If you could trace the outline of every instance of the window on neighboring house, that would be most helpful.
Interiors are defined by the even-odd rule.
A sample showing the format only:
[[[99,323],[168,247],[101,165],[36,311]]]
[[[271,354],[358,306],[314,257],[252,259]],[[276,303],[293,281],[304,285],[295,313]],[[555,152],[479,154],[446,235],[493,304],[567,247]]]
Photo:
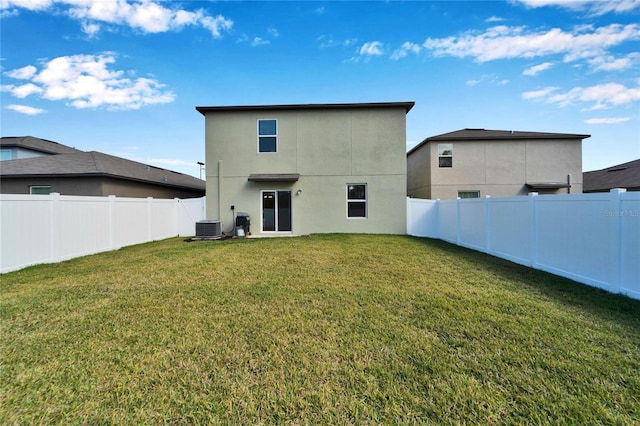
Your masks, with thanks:
[[[273,152],[277,152],[277,120],[273,119],[262,119],[258,121],[258,151],[266,153]]]
[[[51,192],[51,186],[37,185],[38,186],[34,185],[29,187],[30,189],[30,194],[33,195],[49,195]]]
[[[0,161],[12,160],[12,150],[10,149],[2,148],[4,149],[0,149]]]
[[[480,198],[480,191],[458,191],[458,198],[464,199],[473,198]]]
[[[347,184],[347,218],[367,218],[367,184]]]
[[[453,144],[449,143],[442,143],[438,145],[438,152],[439,168],[452,168],[453,152]]]

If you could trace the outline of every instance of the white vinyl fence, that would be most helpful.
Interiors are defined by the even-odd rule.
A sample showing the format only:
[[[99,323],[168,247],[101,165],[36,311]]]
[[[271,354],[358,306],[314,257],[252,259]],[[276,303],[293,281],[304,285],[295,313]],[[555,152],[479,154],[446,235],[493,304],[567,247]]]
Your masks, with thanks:
[[[408,199],[407,212],[407,234],[440,239],[558,275],[615,293],[621,293],[640,300],[640,192],[627,192],[623,189],[615,189],[608,193],[560,195],[538,195],[534,193],[525,196],[455,200],[432,200]]]
[[[55,193],[48,195],[26,195],[0,194],[0,274],[40,263],[51,263],[100,252],[118,249],[125,246],[178,236],[191,236],[195,234],[195,222],[205,218],[205,198],[189,199],[119,198],[115,197],[66,196]]]

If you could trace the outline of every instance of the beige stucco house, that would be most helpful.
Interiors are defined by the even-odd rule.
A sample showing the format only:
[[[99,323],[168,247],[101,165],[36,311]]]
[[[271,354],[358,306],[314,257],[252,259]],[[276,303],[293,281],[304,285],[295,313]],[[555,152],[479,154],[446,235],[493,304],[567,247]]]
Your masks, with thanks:
[[[473,129],[465,129],[427,138],[407,153],[407,193],[410,197],[430,199],[471,198],[490,196],[503,196],[524,195],[530,192],[550,194],[582,193],[582,140],[591,135]]]
[[[406,234],[406,115],[413,106],[413,102],[231,106],[205,106],[196,108],[205,118],[207,219],[222,221],[222,232],[234,233],[238,213],[249,214],[251,235],[298,235],[335,232]]]

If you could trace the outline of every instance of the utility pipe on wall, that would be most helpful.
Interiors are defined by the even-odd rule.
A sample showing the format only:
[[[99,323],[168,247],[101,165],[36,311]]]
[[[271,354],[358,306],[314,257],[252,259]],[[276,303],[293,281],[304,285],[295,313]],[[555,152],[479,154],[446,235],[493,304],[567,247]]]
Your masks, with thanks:
[[[223,176],[224,178],[223,169],[223,161],[219,159],[218,164],[218,218],[222,223],[223,217],[222,219],[223,213]]]

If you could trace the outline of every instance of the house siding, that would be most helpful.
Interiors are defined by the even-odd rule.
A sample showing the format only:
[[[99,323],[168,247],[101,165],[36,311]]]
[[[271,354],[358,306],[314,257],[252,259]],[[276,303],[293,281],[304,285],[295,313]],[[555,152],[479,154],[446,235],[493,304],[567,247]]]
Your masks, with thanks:
[[[234,232],[234,215],[238,212],[247,212],[251,217],[251,232],[255,235],[261,233],[261,190],[288,190],[292,192],[293,234],[303,234],[327,232],[386,233],[406,234],[406,141],[406,108],[397,106],[379,108],[292,110],[226,111],[205,113],[205,125],[207,176],[207,210],[209,218],[222,220],[224,232]],[[368,217],[364,219],[348,219],[346,211],[346,185],[350,183],[366,183],[368,191]],[[277,119],[277,153],[259,153],[257,149],[257,119]],[[296,173],[300,175],[298,182],[251,182],[247,180],[250,174],[273,174]]]
[[[480,191],[480,195],[501,196],[526,195],[530,190],[525,183],[554,182],[566,183],[569,173],[572,177],[571,193],[582,193],[582,143],[580,139],[536,140],[527,140],[429,141],[415,150],[407,157],[408,171],[408,182],[407,189],[409,196],[418,198],[447,199],[456,198],[459,191]],[[438,165],[438,143],[453,143],[453,168],[440,168]],[[567,193],[568,189],[561,189],[554,193]]]

